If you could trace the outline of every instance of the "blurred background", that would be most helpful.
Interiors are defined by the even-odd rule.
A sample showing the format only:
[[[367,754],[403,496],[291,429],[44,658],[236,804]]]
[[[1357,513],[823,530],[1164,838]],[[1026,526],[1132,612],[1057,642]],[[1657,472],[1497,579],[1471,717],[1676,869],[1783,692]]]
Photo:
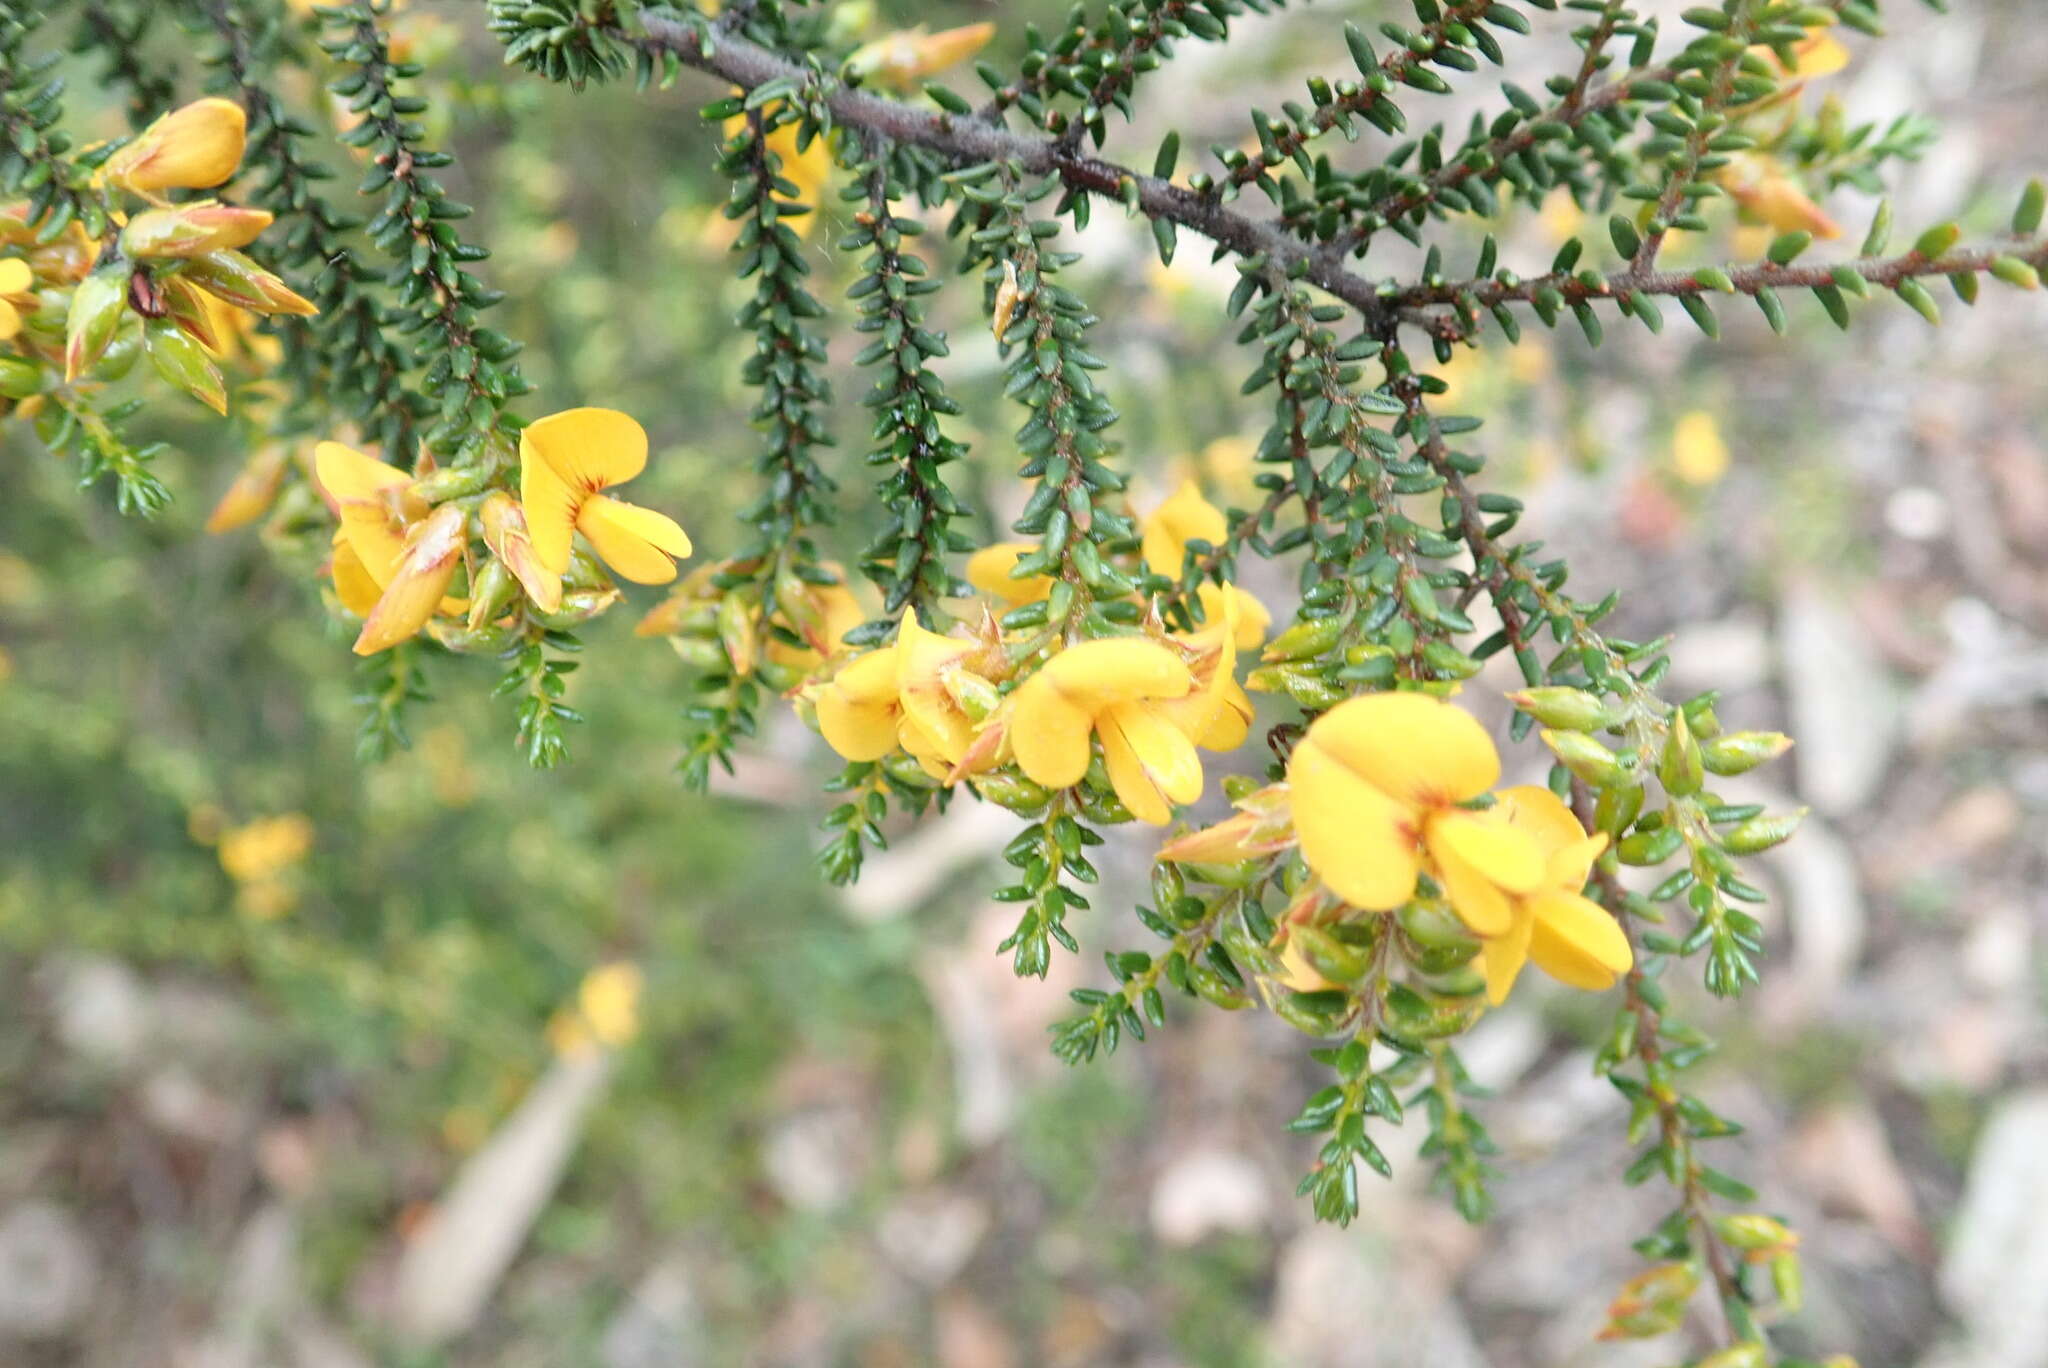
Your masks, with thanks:
[[[1314,1227],[1291,1190],[1313,1147],[1282,1128],[1318,1081],[1303,1039],[1270,1017],[1173,1008],[1169,1029],[1077,1070],[1047,1051],[1068,988],[1103,982],[1102,949],[1140,945],[1145,843],[1116,838],[1083,946],[1044,982],[1016,982],[994,948],[1011,919],[986,898],[1011,818],[970,804],[897,843],[846,896],[811,875],[829,757],[783,715],[712,797],[677,785],[682,666],[619,611],[590,629],[569,767],[529,773],[486,662],[433,660],[409,753],[359,767],[349,637],[251,531],[209,539],[198,526],[253,440],[169,399],[157,406],[178,504],[156,523],[125,520],[9,425],[0,476],[0,1364],[220,1368],[587,1364],[960,1365],[1657,1365],[1683,1357],[1680,1340],[1613,1346],[1590,1339],[1663,1195],[1621,1188],[1623,1109],[1588,1067],[1607,1004],[1526,987],[1471,1040],[1503,1169],[1494,1221],[1465,1226],[1403,1150],[1350,1231]],[[2048,973],[2048,391],[2041,382],[2048,313],[1992,285],[1937,332],[1890,299],[1863,306],[1847,335],[1800,299],[1788,343],[1731,302],[1718,345],[1678,321],[1659,339],[1617,322],[1597,354],[1573,330],[1454,361],[1452,408],[1485,415],[1495,478],[1530,501],[1523,531],[1570,553],[1581,593],[1623,588],[1622,635],[1677,631],[1675,681],[1724,691],[1725,721],[1795,733],[1799,748],[1746,791],[1815,809],[1803,834],[1765,862],[1775,895],[1766,983],[1737,1007],[1685,986],[1688,1014],[1726,1040],[1706,1095],[1750,1128],[1727,1162],[1805,1233],[1810,1307],[1781,1342],[1891,1366],[2027,1368],[2048,1363]],[[528,414],[595,401],[641,416],[657,448],[635,498],[682,515],[706,556],[730,547],[752,447],[708,130],[693,115],[711,87],[570,94],[502,73],[475,6],[420,5],[397,21],[429,72],[433,109],[537,391]],[[1900,224],[1997,231],[2039,157],[2048,34],[2028,0],[1982,0],[1944,18],[1893,0],[1895,42],[1846,37],[1854,62],[1824,84],[1859,122],[1919,110],[1941,124],[1938,151],[1893,173]],[[1233,397],[1251,363],[1219,316],[1233,274],[1187,238],[1171,270],[1113,213],[1079,242],[1141,508],[1186,474],[1239,491],[1264,410]],[[1193,148],[1247,136],[1246,98],[1288,98],[1332,64],[1337,22],[1406,16],[1406,5],[1338,1],[1253,19],[1150,79],[1111,153],[1146,161],[1171,116]],[[983,510],[1017,502],[996,362],[971,288],[940,297]],[[619,1049],[568,1049],[557,1015],[595,967],[624,963],[645,979]],[[1024,19],[1055,23],[1063,4],[882,4],[873,28],[999,20],[992,60],[1012,63]],[[847,554],[861,541],[860,378],[846,330],[833,337]],[[1560,201],[1506,211],[1503,262],[1538,271],[1578,216]],[[1527,85],[1571,58],[1561,14],[1513,49]],[[827,303],[850,281],[828,206],[809,242]],[[80,132],[119,128],[83,68],[71,101]],[[1671,250],[1701,263],[1762,249],[1732,229]],[[1826,201],[1854,245],[1876,201],[1847,188]],[[1454,128],[1486,101],[1478,80],[1440,109]]]

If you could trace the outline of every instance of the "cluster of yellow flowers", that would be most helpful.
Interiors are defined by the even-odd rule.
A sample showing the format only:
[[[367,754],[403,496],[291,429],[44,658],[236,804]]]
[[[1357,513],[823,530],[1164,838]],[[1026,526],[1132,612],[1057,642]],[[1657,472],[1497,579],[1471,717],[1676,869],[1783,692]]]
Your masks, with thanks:
[[[1060,625],[1004,636],[994,608],[1015,608],[1047,599],[1055,584],[1048,575],[1014,573],[1032,545],[1003,542],[976,554],[965,569],[970,583],[996,601],[970,610],[964,636],[931,630],[907,613],[892,645],[846,658],[829,674],[795,691],[832,747],[849,761],[876,761],[901,751],[938,782],[972,781],[1009,765],[1040,790],[1069,789],[1085,781],[1099,743],[1104,782],[1131,815],[1155,826],[1169,822],[1173,808],[1198,799],[1204,782],[1197,749],[1234,750],[1247,736],[1253,708],[1236,676],[1237,655],[1262,643],[1270,616],[1254,597],[1232,586],[1203,585],[1204,623],[1194,632],[1170,632],[1156,612],[1132,635],[1072,640]],[[1189,483],[1144,521],[1144,556],[1150,569],[1178,575],[1189,539],[1223,540],[1225,517]]]
[[[40,405],[53,373],[67,386],[89,377],[114,381],[145,353],[159,376],[220,412],[227,411],[227,388],[214,360],[234,354],[252,325],[252,315],[312,315],[314,306],[242,252],[273,222],[269,212],[203,199],[168,202],[166,192],[218,188],[237,172],[245,150],[246,120],[240,105],[207,97],[165,114],[109,157],[95,178],[102,193],[131,195],[145,206],[131,213],[110,200],[115,249],[107,252],[76,219],[46,242],[23,204],[0,208],[0,251],[20,249],[22,256],[0,256],[0,342],[9,343],[9,354],[0,358],[0,393],[26,415]]]
[[[603,408],[577,408],[544,417],[521,431],[520,494],[467,488],[464,471],[436,471],[427,463],[411,474],[332,440],[318,445],[313,459],[317,487],[338,518],[329,573],[343,608],[364,621],[353,650],[366,656],[389,648],[432,625],[443,642],[460,645],[457,629],[478,633],[509,613],[521,591],[547,626],[570,626],[599,614],[621,597],[608,576],[572,543],[579,531],[603,563],[628,581],[658,585],[676,578],[675,560],[691,553],[689,537],[673,519],[603,492],[636,477],[647,465],[648,443],[644,429],[628,415]],[[489,551],[489,559],[474,565],[472,531]]]
[[[1064,624],[1005,634],[996,613],[1047,599],[1056,581],[1017,569],[1032,545],[1001,542],[974,555],[965,573],[985,596],[949,631],[905,613],[891,644],[856,653],[829,638],[804,659],[814,672],[789,690],[834,751],[853,762],[901,756],[940,785],[967,782],[989,797],[1017,807],[1037,807],[1055,791],[1081,789],[1090,804],[1109,791],[1133,819],[1162,827],[1204,791],[1200,750],[1233,751],[1249,736],[1254,707],[1237,677],[1238,656],[1262,644],[1271,618],[1254,596],[1231,584],[1200,586],[1201,623],[1194,631],[1169,631],[1156,606],[1130,634],[1073,640]],[[1608,988],[1633,963],[1629,942],[1614,918],[1581,892],[1608,838],[1590,834],[1549,789],[1520,786],[1495,793],[1501,763],[1484,729],[1463,709],[1425,693],[1392,692],[1351,699],[1320,716],[1292,750],[1285,782],[1240,798],[1235,818],[1169,841],[1160,859],[1207,867],[1298,856],[1312,877],[1299,889],[1279,934],[1285,985],[1303,990],[1329,986],[1289,940],[1294,927],[1392,911],[1419,898],[1441,898],[1478,943],[1489,999],[1499,1004],[1530,959],[1567,985]],[[1190,480],[1141,522],[1141,559],[1155,573],[1178,575],[1190,541],[1222,542],[1228,522]],[[648,620],[664,635],[691,609],[666,605]],[[841,622],[858,622],[858,605],[841,585]],[[688,586],[673,604],[702,604],[707,596]]]
[[[1168,843],[1161,858],[1184,864],[1231,863],[1296,847],[1318,884],[1303,890],[1287,914],[1289,925],[1315,924],[1331,916],[1333,900],[1367,912],[1395,910],[1417,897],[1425,874],[1463,925],[1478,938],[1488,997],[1498,1005],[1529,960],[1574,988],[1605,989],[1633,964],[1630,942],[1613,916],[1581,893],[1608,837],[1587,832],[1570,809],[1547,788],[1523,786],[1492,792],[1500,777],[1500,760],[1483,726],[1454,704],[1420,693],[1390,692],[1348,700],[1318,718],[1291,752],[1284,783],[1241,799],[1239,816]],[[1299,952],[1287,956],[1293,987],[1325,986]]]

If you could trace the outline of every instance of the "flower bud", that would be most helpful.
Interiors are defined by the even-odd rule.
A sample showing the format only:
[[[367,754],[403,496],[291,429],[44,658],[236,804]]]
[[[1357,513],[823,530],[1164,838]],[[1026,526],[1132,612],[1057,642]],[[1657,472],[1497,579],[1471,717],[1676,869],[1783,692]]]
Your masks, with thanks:
[[[1659,781],[1668,793],[1682,797],[1698,793],[1704,781],[1704,768],[1699,745],[1683,710],[1674,710],[1670,718],[1669,727],[1658,765]]]
[[[1750,1253],[1767,1251],[1772,1252],[1797,1246],[1798,1235],[1776,1219],[1759,1213],[1739,1213],[1719,1216],[1714,1219],[1715,1229],[1722,1239],[1732,1247]]]
[[[1587,732],[1602,729],[1616,722],[1615,710],[1609,702],[1585,690],[1563,686],[1545,686],[1525,689],[1505,696],[1509,702],[1544,726],[1577,732]]]
[[[1001,280],[994,295],[991,331],[996,341],[1000,344],[1013,317],[1021,296],[1017,271],[1013,261],[1004,260]]]
[[[73,293],[66,326],[65,381],[71,382],[90,369],[111,342],[126,310],[129,270],[119,266],[96,271],[78,284]]]
[[[412,491],[424,504],[435,505],[453,499],[468,497],[483,490],[490,481],[491,474],[487,467],[478,465],[444,467],[428,471],[413,482]]]
[[[1293,623],[1265,646],[1261,659],[1271,662],[1291,661],[1315,657],[1330,649],[1339,640],[1350,621],[1348,613],[1333,616],[1301,620]]]
[[[461,560],[466,541],[466,516],[458,506],[443,505],[412,530],[393,575],[367,617],[353,649],[357,655],[374,655],[415,635],[432,618]]]
[[[624,597],[615,584],[599,589],[580,589],[564,592],[557,611],[539,614],[539,619],[544,626],[554,630],[568,630],[583,625],[604,613]]]
[[[476,631],[503,615],[510,606],[519,588],[516,581],[500,560],[493,559],[485,564],[477,573],[470,587],[467,626],[469,630]]]
[[[1597,1337],[1602,1340],[1655,1337],[1675,1329],[1682,1323],[1688,1305],[1700,1282],[1700,1270],[1692,1263],[1668,1263],[1652,1268],[1627,1281],[1608,1310],[1608,1324]]]
[[[1744,731],[1715,737],[1700,744],[1703,765],[1708,772],[1721,776],[1741,775],[1781,756],[1793,745],[1792,738],[1781,733]]]
[[[274,218],[269,212],[208,201],[165,208],[148,210],[134,216],[121,233],[121,249],[132,258],[167,257],[189,257],[224,249],[234,249],[248,245],[270,225]]]
[[[43,381],[43,374],[40,366],[30,359],[9,356],[0,358],[0,397],[18,401],[40,392]]]
[[[734,674],[743,677],[753,672],[757,653],[757,637],[752,604],[742,596],[734,594],[725,596],[719,603],[716,615],[717,630]]]
[[[105,177],[143,195],[174,188],[207,189],[221,184],[232,176],[242,160],[246,135],[246,116],[240,106],[226,99],[211,97],[197,100],[158,118],[136,139],[113,154],[104,166]]]
[[[1621,759],[1599,742],[1581,732],[1564,730],[1546,729],[1540,733],[1541,738],[1570,772],[1587,783],[1602,789],[1623,786],[1632,786],[1640,782]]]
[[[1645,791],[1639,784],[1626,787],[1599,790],[1595,803],[1594,829],[1618,839],[1635,820],[1644,805]]]
[[[1682,833],[1674,826],[1664,826],[1649,832],[1638,832],[1623,839],[1616,845],[1620,862],[1633,866],[1646,867],[1660,864],[1677,852],[1683,841]]]
[[[504,491],[494,491],[485,498],[480,509],[483,538],[496,559],[514,577],[540,612],[553,613],[560,609],[562,602],[562,580],[541,564],[533,549],[522,505]]]
[[[1742,823],[1720,837],[1722,848],[1735,855],[1750,855],[1762,852],[1782,843],[1795,833],[1810,810],[1801,808],[1795,812],[1776,815],[1764,814]]]
[[[187,259],[181,273],[187,280],[227,303],[261,314],[315,315],[319,311],[312,303],[295,293],[278,277],[239,252],[232,250],[217,250]]]
[[[1344,943],[1325,929],[1308,925],[1297,925],[1288,931],[1288,944],[1296,949],[1316,972],[1333,983],[1351,983],[1363,977],[1372,964],[1369,948]]]
[[[1020,815],[1028,815],[1042,810],[1050,798],[1050,791],[1022,776],[998,771],[974,775],[970,781],[974,789],[984,798]]]
[[[180,329],[174,321],[167,317],[146,320],[143,331],[145,346],[153,368],[161,379],[223,415],[227,413],[228,403],[225,381],[200,344]]]
[[[487,622],[477,628],[444,618],[435,618],[427,624],[428,634],[444,647],[454,653],[485,656],[499,655],[514,645],[518,638],[512,631],[495,623]]]
[[[1768,1368],[1771,1360],[1762,1346],[1753,1341],[1745,1341],[1719,1351],[1699,1361],[1696,1368]]]

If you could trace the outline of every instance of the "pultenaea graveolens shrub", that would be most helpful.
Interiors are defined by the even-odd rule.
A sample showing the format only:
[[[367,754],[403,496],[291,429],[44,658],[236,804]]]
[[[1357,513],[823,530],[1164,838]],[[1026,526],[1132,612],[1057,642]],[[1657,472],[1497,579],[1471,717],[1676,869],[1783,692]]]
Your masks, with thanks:
[[[1888,294],[1938,323],[1937,289],[2038,288],[2044,189],[2021,190],[2008,234],[1969,243],[1951,222],[1896,236],[1882,207],[1855,249],[1818,199],[1837,184],[1881,191],[1885,164],[1926,150],[1923,120],[1855,127],[1809,88],[1884,30],[1877,0],[1720,0],[1664,26],[1621,0],[1410,0],[1398,23],[1328,23],[1340,63],[1273,108],[1249,108],[1242,142],[1197,153],[1170,132],[1148,159],[1104,151],[1156,69],[1280,0],[1104,0],[1050,32],[973,27],[875,33],[870,7],[757,0],[696,9],[613,0],[491,0],[487,24],[516,80],[668,87],[688,70],[714,79],[702,136],[729,185],[730,267],[746,294],[727,349],[756,399],[756,486],[734,554],[702,564],[675,518],[618,493],[649,461],[641,424],[604,406],[525,414],[518,340],[492,324],[487,255],[435,173],[447,165],[384,0],[305,10],[251,0],[101,1],[70,28],[64,7],[0,6],[0,391],[6,417],[145,518],[170,498],[130,421],[174,390],[224,413],[242,375],[267,429],[208,523],[223,535],[259,522],[286,565],[318,565],[324,609],[355,624],[367,757],[399,744],[428,662],[451,653],[493,670],[525,756],[544,769],[565,757],[578,627],[621,602],[617,580],[676,586],[639,624],[690,665],[682,778],[701,788],[776,708],[793,707],[842,759],[821,872],[851,882],[889,817],[987,801],[1017,814],[1007,860],[1016,971],[1043,975],[1086,899],[1105,825],[1167,826],[1205,791],[1203,752],[1250,751],[1268,782],[1226,782],[1234,816],[1164,835],[1139,921],[1152,946],[1114,953],[1052,1045],[1077,1064],[1164,1023],[1168,999],[1268,1008],[1309,1037],[1330,1078],[1290,1124],[1323,1140],[1300,1192],[1327,1221],[1353,1217],[1363,1170],[1390,1171],[1375,1135],[1419,1111],[1423,1156],[1466,1218],[1486,1218],[1493,1152],[1455,1043],[1530,965],[1616,1003],[1598,1066],[1626,1101],[1637,1156],[1622,1180],[1668,1184],[1671,1210],[1638,1244],[1647,1266],[1614,1300],[1609,1337],[1655,1336],[1681,1324],[1697,1293],[1721,1308],[1697,1365],[1779,1364],[1767,1327],[1800,1303],[1797,1238],[1712,1160],[1711,1140],[1736,1132],[1685,1084],[1711,1040],[1667,1013],[1666,975],[1697,971],[1724,998],[1756,982],[1761,936],[1742,860],[1794,836],[1800,815],[1722,801],[1714,784],[1781,756],[1791,739],[1721,719],[1713,696],[1666,697],[1664,640],[1620,640],[1602,628],[1616,600],[1567,591],[1567,567],[1518,530],[1521,504],[1489,486],[1479,417],[1446,411],[1438,369],[1459,351],[1570,323],[1596,347],[1615,328],[1719,330],[1719,310],[1757,308],[1778,332],[1803,294],[1842,327]],[[1131,506],[1113,392],[1066,243],[1098,213],[1123,216],[1163,260],[1204,246],[1238,273],[1227,307],[1253,360],[1242,392],[1265,418],[1246,507],[1221,507],[1193,481],[1149,510]],[[930,296],[951,288],[976,298],[1002,355],[1022,500],[1011,541],[976,544],[946,338],[926,324]],[[1458,695],[1500,653],[1521,671],[1510,741],[1548,747],[1548,787],[1503,787],[1496,744]],[[1555,193],[1605,224],[1532,275],[1506,268],[1486,225]],[[94,144],[74,136],[54,64],[66,46],[101,61],[134,132]],[[208,95],[185,101],[135,42],[153,21],[198,35]],[[1676,269],[1666,246],[1736,219],[1768,230],[1760,258]],[[811,238],[829,196],[851,285],[838,300],[814,289]],[[1538,26],[1568,35],[1576,57],[1560,71],[1494,77]],[[846,401],[826,381],[827,340],[850,331],[870,390]],[[1236,582],[1247,556],[1287,566],[1296,591],[1267,604]],[[1462,130],[1430,122],[1433,98],[1477,89],[1491,104]],[[1397,237],[1424,250],[1419,268],[1389,277],[1374,249]],[[859,456],[829,449],[858,414]]]

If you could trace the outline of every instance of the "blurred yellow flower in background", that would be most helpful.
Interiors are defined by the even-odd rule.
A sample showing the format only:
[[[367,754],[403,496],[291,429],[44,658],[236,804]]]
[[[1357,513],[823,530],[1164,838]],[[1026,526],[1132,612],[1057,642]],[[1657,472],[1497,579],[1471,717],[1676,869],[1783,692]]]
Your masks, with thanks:
[[[986,21],[931,33],[922,25],[886,34],[863,45],[846,60],[845,71],[905,94],[913,93],[923,79],[973,57],[994,37],[997,25]]]
[[[640,1029],[640,1002],[644,987],[644,972],[631,962],[613,961],[592,969],[583,978],[572,1002],[557,1010],[547,1026],[547,1037],[559,1056],[572,1057],[600,1048],[617,1049],[636,1039]]]
[[[1012,571],[1021,557],[1037,549],[1035,544],[1027,542],[999,542],[976,551],[969,559],[964,570],[964,576],[972,587],[1012,608],[1043,600],[1051,591],[1054,581],[1047,575],[1030,575],[1020,578],[1012,578]]]
[[[1671,457],[1673,472],[1686,484],[1702,487],[1717,483],[1726,473],[1730,464],[1730,453],[1714,416],[1705,410],[1694,410],[1681,415],[1674,428]]]

